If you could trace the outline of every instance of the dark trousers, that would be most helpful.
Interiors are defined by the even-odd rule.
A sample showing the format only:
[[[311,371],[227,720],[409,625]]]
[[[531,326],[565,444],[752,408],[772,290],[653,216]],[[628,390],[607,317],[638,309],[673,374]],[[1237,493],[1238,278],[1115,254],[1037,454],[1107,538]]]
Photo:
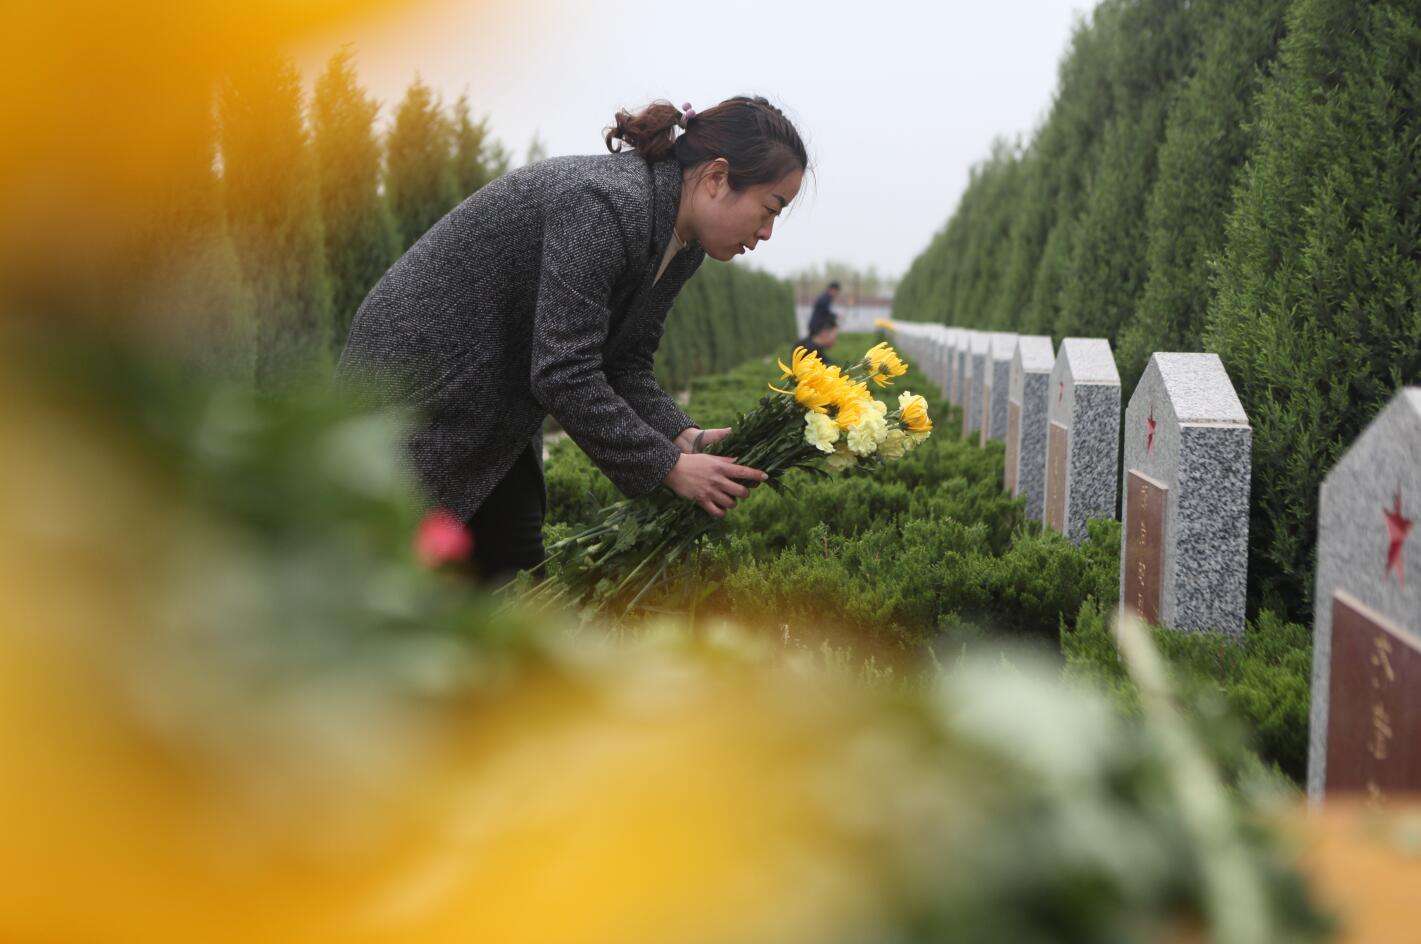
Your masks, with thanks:
[[[509,471],[495,487],[467,522],[474,539],[473,563],[477,582],[489,588],[497,587],[513,579],[519,570],[534,569],[539,579],[545,575],[543,568],[537,568],[544,558],[542,526],[546,508],[546,493],[539,458],[530,444],[518,457]]]

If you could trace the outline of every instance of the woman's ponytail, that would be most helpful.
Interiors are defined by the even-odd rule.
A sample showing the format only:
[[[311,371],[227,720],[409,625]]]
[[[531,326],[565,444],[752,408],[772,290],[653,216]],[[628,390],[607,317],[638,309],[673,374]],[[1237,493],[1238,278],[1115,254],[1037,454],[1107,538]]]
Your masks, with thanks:
[[[636,150],[649,164],[674,156],[684,168],[694,168],[720,157],[727,162],[729,185],[735,190],[779,180],[792,171],[808,169],[807,151],[796,128],[782,110],[760,96],[736,96],[704,110],[683,113],[668,101],[659,99],[635,115],[623,109],[616,114],[613,125],[604,130],[608,150],[618,153],[624,144]],[[677,126],[685,127],[684,133],[676,135]]]
[[[605,140],[609,151],[620,152],[623,144],[638,151],[648,163],[656,162],[671,155],[673,149],[675,130],[681,122],[682,112],[669,102],[664,100],[653,102],[636,115],[624,109],[617,112],[613,125],[605,128]]]

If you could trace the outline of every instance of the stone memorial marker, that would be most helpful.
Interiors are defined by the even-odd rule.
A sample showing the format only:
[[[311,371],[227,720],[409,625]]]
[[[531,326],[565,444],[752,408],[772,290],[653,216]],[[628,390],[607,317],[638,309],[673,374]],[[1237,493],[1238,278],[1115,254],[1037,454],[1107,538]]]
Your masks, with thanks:
[[[1125,414],[1120,603],[1150,622],[1182,630],[1219,631],[1240,636],[1244,627],[1251,450],[1251,427],[1219,357],[1211,353],[1155,353],[1150,359]]]
[[[945,396],[949,403],[956,405],[959,398],[957,386],[958,366],[958,351],[961,338],[964,332],[958,328],[949,328],[947,334],[945,358],[946,362],[946,387]]]
[[[963,412],[963,438],[970,439],[972,434],[980,428],[982,416],[983,379],[985,374],[991,340],[990,334],[986,332],[972,331],[969,337],[969,346],[965,364],[964,389],[962,406]]]
[[[1369,425],[1328,474],[1320,489],[1308,786],[1311,800],[1349,794],[1381,799],[1397,794],[1421,792],[1421,526],[1421,387],[1404,388]]]
[[[1009,383],[1004,488],[1014,497],[1025,497],[1025,513],[1030,520],[1041,521],[1043,513],[1048,409],[1047,388],[1054,362],[1054,354],[1051,338],[1044,336],[1020,336],[1014,349]]]
[[[943,399],[947,399],[950,393],[951,373],[951,361],[953,329],[942,325],[939,335],[939,369],[941,390]]]
[[[934,325],[931,340],[931,377],[941,395],[945,396],[947,383],[946,372],[946,337],[947,328],[942,325]]]
[[[989,335],[989,349],[985,360],[982,385],[981,415],[978,446],[985,446],[989,439],[1006,440],[1008,419],[1007,402],[1009,393],[1011,364],[1018,335],[1012,333],[994,332]]]
[[[955,405],[965,409],[965,403],[968,392],[968,375],[970,371],[970,353],[972,342],[972,338],[977,332],[970,329],[959,329],[958,344],[955,350],[954,359],[955,368],[954,377],[954,386],[956,393]]]
[[[1045,500],[1045,523],[1078,544],[1087,537],[1086,522],[1092,518],[1114,518],[1117,505],[1117,482],[1120,427],[1120,379],[1108,341],[1103,339],[1067,338],[1063,340],[1047,385],[1048,421]]]

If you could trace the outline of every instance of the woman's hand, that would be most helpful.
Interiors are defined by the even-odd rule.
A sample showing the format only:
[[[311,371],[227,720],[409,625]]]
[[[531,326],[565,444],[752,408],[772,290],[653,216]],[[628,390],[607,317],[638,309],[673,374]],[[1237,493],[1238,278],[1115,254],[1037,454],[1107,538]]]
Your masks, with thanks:
[[[688,453],[682,455],[664,481],[665,485],[682,498],[695,502],[714,517],[720,518],[741,499],[748,495],[748,488],[735,480],[747,481],[757,484],[768,479],[768,475],[761,471],[736,464],[735,458],[696,453]]]
[[[709,445],[726,437],[731,431],[730,427],[705,430],[695,427],[688,427],[679,434],[674,441],[684,454],[695,452],[695,439],[697,435],[701,435],[700,450],[704,451]]]

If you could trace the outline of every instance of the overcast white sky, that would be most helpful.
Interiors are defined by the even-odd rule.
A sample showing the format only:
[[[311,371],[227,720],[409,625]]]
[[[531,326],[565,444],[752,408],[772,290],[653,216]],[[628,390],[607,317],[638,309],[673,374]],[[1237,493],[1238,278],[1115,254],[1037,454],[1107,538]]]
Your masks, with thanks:
[[[785,108],[805,136],[816,174],[797,204],[747,262],[780,274],[833,258],[898,276],[946,219],[965,185],[971,165],[987,155],[993,136],[1027,136],[1049,106],[1058,64],[1077,16],[1090,8],[1085,0],[996,0],[938,3],[879,0],[853,3],[732,0],[687,4],[661,0],[623,0],[609,5],[558,0],[426,1],[385,17],[353,24],[309,42],[297,55],[309,78],[341,43],[354,42],[361,79],[389,113],[416,72],[450,101],[467,88],[477,113],[488,113],[494,133],[521,159],[536,130],[552,155],[603,151],[601,132],[616,109],[662,97],[704,108],[734,93],[762,93]]]

